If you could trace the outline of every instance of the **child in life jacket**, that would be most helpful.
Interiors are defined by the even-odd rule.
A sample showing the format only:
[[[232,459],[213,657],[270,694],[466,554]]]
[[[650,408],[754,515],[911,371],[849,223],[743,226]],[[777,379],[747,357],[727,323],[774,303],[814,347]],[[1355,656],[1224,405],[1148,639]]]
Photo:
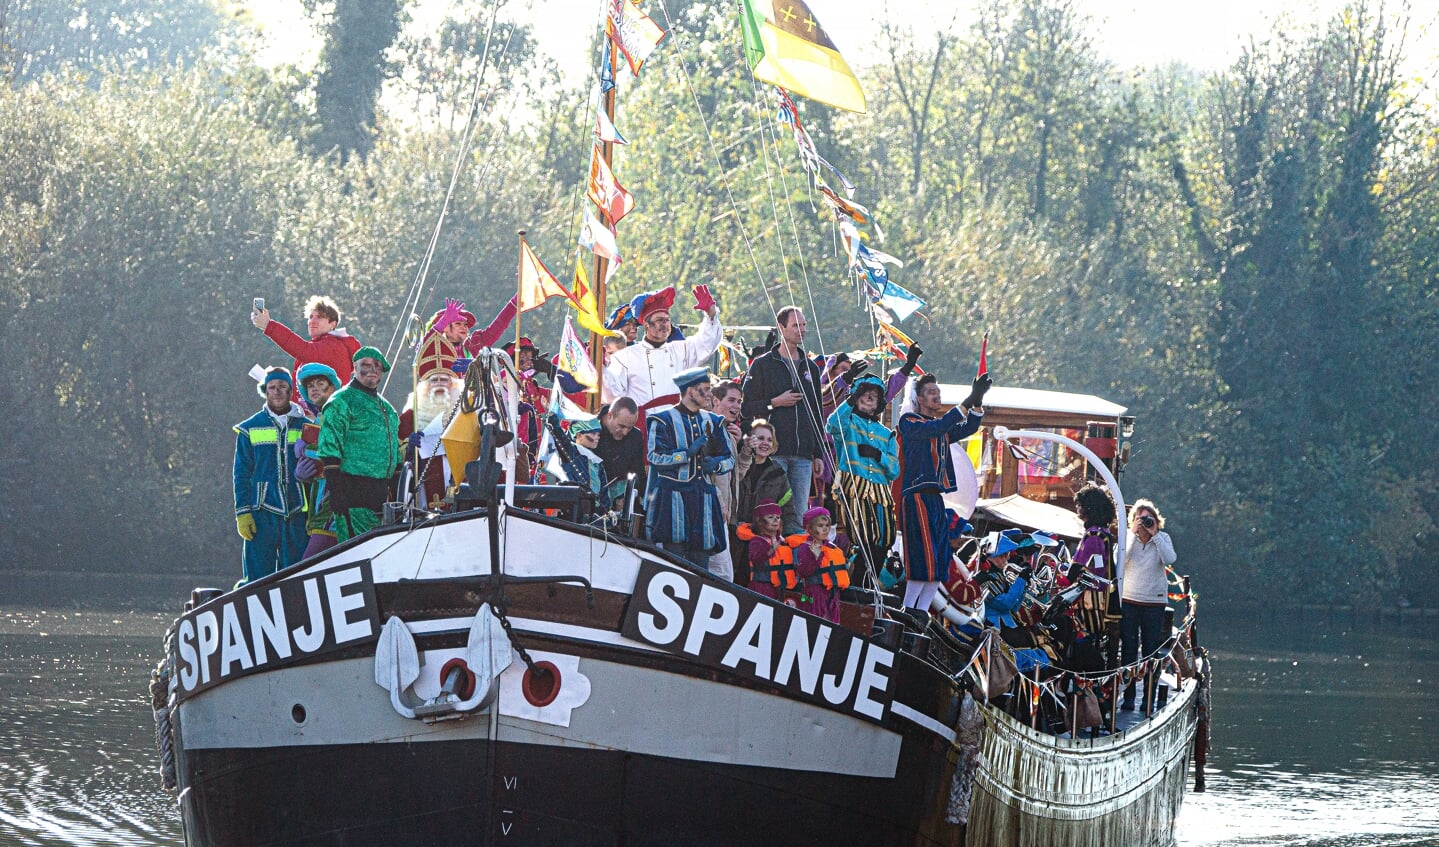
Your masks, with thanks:
[[[836,623],[840,620],[840,591],[850,586],[850,582],[845,555],[839,547],[829,540],[832,522],[830,513],[824,507],[815,507],[805,512],[802,519],[807,534],[792,536],[786,541],[793,550],[794,565],[801,582],[804,595],[797,608]]]
[[[785,545],[782,535],[782,507],[772,500],[765,500],[756,504],[753,511],[753,524],[741,523],[736,528],[736,536],[748,545],[751,580],[748,586],[751,590],[776,600],[780,599],[780,588],[793,590],[798,584],[791,549]]]

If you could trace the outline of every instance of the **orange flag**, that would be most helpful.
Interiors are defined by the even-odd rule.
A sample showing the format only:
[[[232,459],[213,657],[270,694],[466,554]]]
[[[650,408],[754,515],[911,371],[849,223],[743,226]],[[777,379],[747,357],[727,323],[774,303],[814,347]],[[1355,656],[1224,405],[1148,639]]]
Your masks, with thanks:
[[[619,184],[610,168],[601,157],[598,145],[592,147],[592,158],[587,193],[587,197],[606,214],[609,223],[613,228],[634,206],[633,196]]]
[[[539,259],[527,242],[521,239],[519,268],[518,307],[521,312],[528,311],[541,306],[550,296],[561,296],[572,302],[574,298]]]

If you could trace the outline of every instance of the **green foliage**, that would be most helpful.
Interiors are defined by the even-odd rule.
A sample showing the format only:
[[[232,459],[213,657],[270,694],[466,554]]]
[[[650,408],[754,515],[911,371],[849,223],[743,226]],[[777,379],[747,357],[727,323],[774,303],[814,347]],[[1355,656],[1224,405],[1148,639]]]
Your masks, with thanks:
[[[1183,565],[1210,598],[1428,599],[1423,558],[1436,537],[1434,361],[1439,360],[1439,126],[1398,76],[1402,24],[1362,4],[1311,31],[1251,48],[1230,70],[1204,76],[1176,66],[1123,77],[1098,57],[1072,0],[985,3],[975,18],[938,33],[880,32],[893,54],[879,67],[859,68],[872,111],[852,116],[800,101],[801,116],[822,155],[848,174],[879,221],[872,244],[906,260],[891,276],[930,303],[904,326],[926,347],[925,366],[953,382],[970,372],[982,333],[991,329],[990,366],[999,383],[1096,393],[1129,406],[1140,420],[1125,492],[1156,499],[1170,517]],[[0,340],[5,403],[22,421],[2,461],[6,480],[50,476],[0,493],[0,559],[18,566],[234,573],[228,502],[229,429],[259,404],[243,371],[284,358],[246,322],[250,297],[263,295],[292,327],[310,293],[334,295],[352,333],[397,355],[391,399],[403,400],[409,360],[395,336],[415,285],[420,316],[458,295],[485,321],[513,294],[518,228],[562,280],[572,271],[596,109],[593,88],[564,88],[551,68],[524,73],[534,54],[529,31],[498,18],[487,58],[488,6],[391,50],[404,11],[395,0],[310,2],[330,27],[319,80],[233,61],[160,75],[135,70],[97,79],[59,75],[0,94],[0,306],[13,316]],[[638,204],[618,228],[625,261],[614,276],[609,305],[664,284],[712,283],[728,324],[767,324],[776,306],[798,303],[811,312],[811,349],[868,349],[875,341],[827,212],[768,91],[749,77],[728,2],[651,3],[654,18],[673,32],[636,80],[621,70],[616,173]],[[554,340],[565,310],[557,305],[523,316],[525,334]],[[384,80],[396,79],[404,116],[375,111]],[[461,168],[455,171],[480,73],[480,106]]]
[[[0,0],[0,76],[18,82],[31,81],[62,70],[97,71],[111,67],[162,68],[178,62],[188,64],[219,43],[218,37],[230,29],[225,16],[212,0],[94,0],[80,4],[42,0]]]

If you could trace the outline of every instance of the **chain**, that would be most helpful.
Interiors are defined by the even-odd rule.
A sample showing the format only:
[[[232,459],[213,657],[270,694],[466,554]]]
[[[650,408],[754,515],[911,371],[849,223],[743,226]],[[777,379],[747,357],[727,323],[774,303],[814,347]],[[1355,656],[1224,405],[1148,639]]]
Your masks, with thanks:
[[[502,586],[499,596],[490,600],[490,604],[510,642],[530,672],[537,677],[548,674],[547,670],[538,667],[527,651],[520,643],[515,636],[512,625],[506,613],[506,604],[503,594]]]

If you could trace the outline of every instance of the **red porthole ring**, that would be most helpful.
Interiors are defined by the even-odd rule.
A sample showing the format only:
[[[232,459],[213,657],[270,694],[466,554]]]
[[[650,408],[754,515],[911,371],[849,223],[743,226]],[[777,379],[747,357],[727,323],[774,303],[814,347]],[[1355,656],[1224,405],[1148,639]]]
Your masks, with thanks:
[[[529,704],[536,708],[542,708],[551,704],[557,698],[562,686],[560,671],[554,664],[548,661],[535,662],[534,669],[526,668],[522,681],[522,691]]]
[[[460,688],[454,692],[461,700],[468,700],[473,696],[477,682],[475,675],[470,669],[463,658],[455,657],[446,662],[442,667],[440,677],[442,688],[445,680],[449,677],[452,670],[458,667],[463,673]]]

